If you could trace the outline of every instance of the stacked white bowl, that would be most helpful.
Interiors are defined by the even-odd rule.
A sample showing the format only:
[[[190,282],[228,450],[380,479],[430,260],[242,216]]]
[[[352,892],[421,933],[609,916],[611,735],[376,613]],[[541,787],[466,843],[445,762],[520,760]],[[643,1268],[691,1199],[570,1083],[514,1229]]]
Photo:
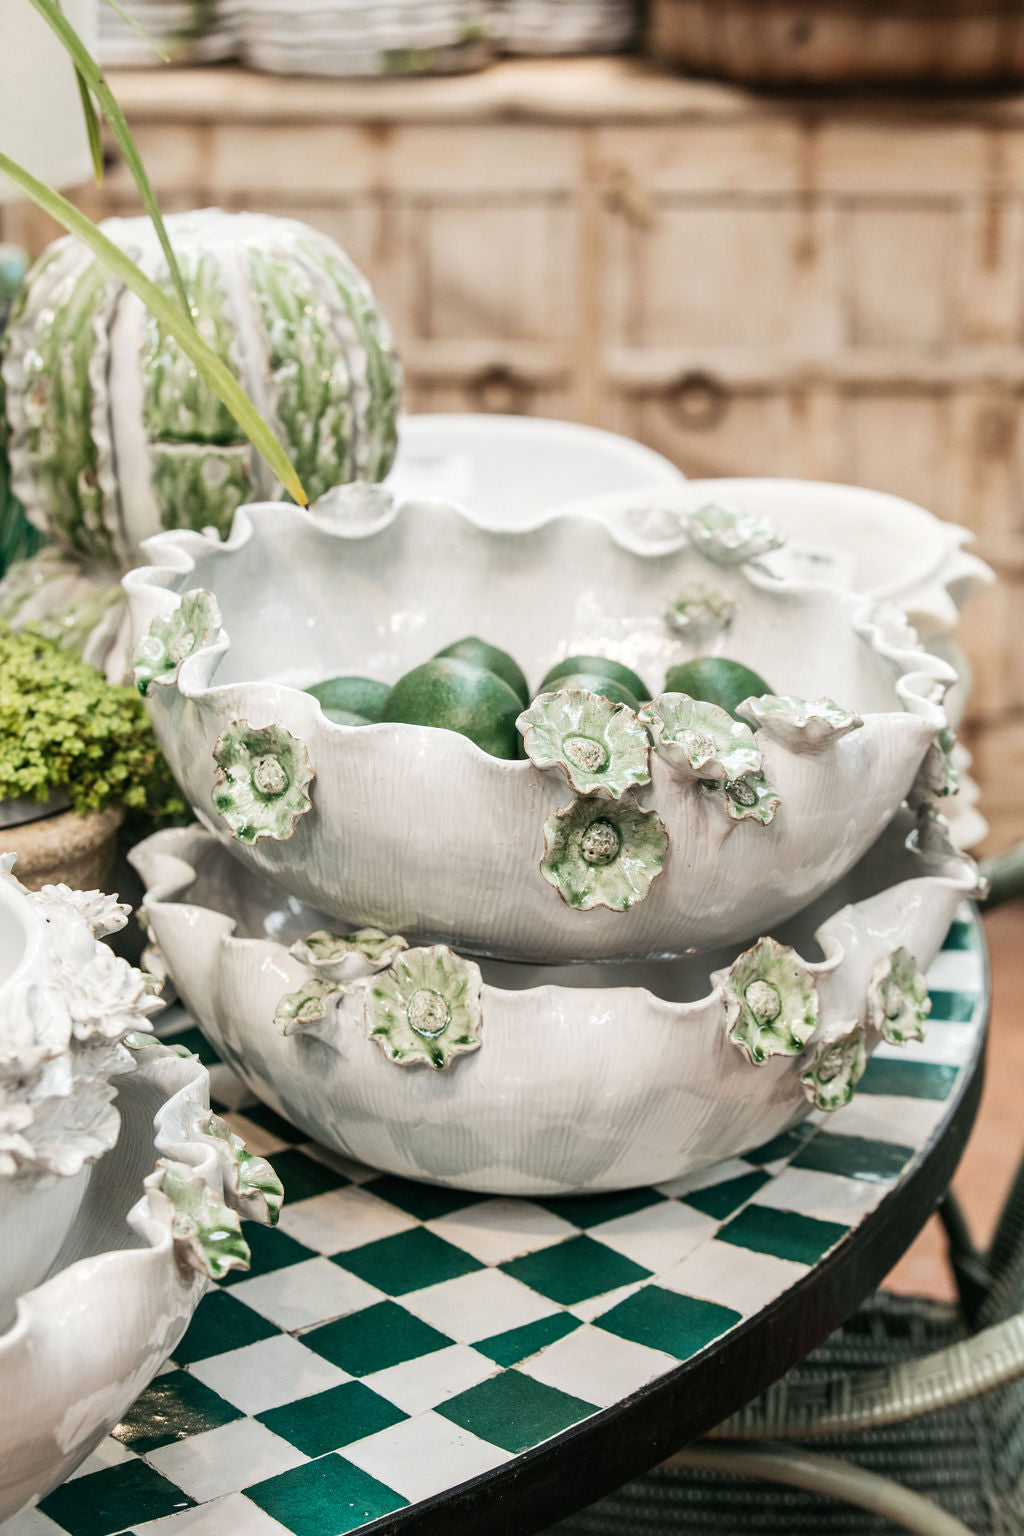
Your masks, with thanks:
[[[361,0],[242,0],[241,35],[243,61],[251,67],[276,73],[351,76],[437,73],[477,69],[493,56],[491,21],[486,0],[377,0],[371,5]]]
[[[237,56],[243,0],[121,0],[120,9],[125,15],[103,3],[99,7],[98,58],[103,67],[145,67],[155,62],[153,43],[175,63],[211,63],[229,60]]]
[[[398,1174],[489,1192],[558,1194],[664,1181],[763,1141],[809,1113],[829,1113],[849,1102],[873,1045],[920,1039],[929,1006],[923,976],[977,871],[947,840],[939,809],[953,781],[944,693],[957,674],[921,644],[898,607],[779,567],[782,532],[760,509],[759,496],[806,513],[832,489],[756,482],[702,487],[669,481],[636,488],[613,513],[538,507],[514,524],[434,499],[401,501],[379,487],[340,487],[307,511],[274,503],[241,508],[226,543],[193,531],[166,532],[146,543],[147,564],[126,577],[142,687],[161,743],[202,825],[156,836],[137,850],[151,929],[180,992],[224,1058],[274,1109],[335,1150]],[[478,635],[519,659],[534,696],[518,717],[521,756],[495,757],[459,732],[421,723],[337,723],[306,689],[339,674],[393,681],[462,635]],[[742,663],[772,682],[729,710],[663,686],[665,670],[700,655]],[[539,683],[552,662],[583,652],[638,672],[648,697],[633,707],[598,690]]]

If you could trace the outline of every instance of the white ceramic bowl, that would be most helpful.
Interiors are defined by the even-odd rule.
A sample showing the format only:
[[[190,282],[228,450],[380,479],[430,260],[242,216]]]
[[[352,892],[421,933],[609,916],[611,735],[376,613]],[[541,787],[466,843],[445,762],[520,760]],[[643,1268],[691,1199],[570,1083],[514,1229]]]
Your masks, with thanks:
[[[76,892],[52,886],[30,893],[9,873],[0,873],[0,1328],[10,1319],[16,1297],[46,1274],[79,1210],[94,1162],[114,1145],[119,1127],[113,1078],[131,1064],[121,1042],[129,1032],[149,1030],[148,1015],[160,1005],[146,990],[145,977],[113,953],[98,937],[123,925],[128,909],[98,892]]]
[[[777,935],[791,949],[763,945],[742,957],[735,950],[668,963],[549,968],[466,962],[433,950],[399,954],[392,967],[330,991],[319,984],[324,976],[289,949],[329,921],[235,864],[218,842],[199,828],[159,832],[131,855],[147,886],[146,907],[152,930],[183,998],[222,1057],[257,1095],[313,1137],[348,1156],[403,1176],[491,1193],[531,1195],[606,1190],[665,1181],[762,1143],[812,1111],[846,1100],[881,1029],[894,1033],[877,1006],[892,958],[903,948],[923,972],[937,953],[959,902],[975,888],[975,867],[947,850],[911,852],[904,843],[913,820],[904,812],[846,881]],[[397,989],[410,974],[448,1009],[448,1026],[428,1033],[427,1051],[455,1042],[443,1070],[414,1057],[425,1041],[409,1034],[423,989],[396,1009]],[[751,1026],[750,1010],[767,982],[785,1002],[780,1017],[807,1020],[808,995],[816,1012],[795,1055]],[[786,992],[793,974],[807,992]]]
[[[559,510],[562,503],[612,494],[668,491],[685,484],[685,476],[664,456],[622,435],[586,425],[542,418],[481,413],[424,413],[399,418],[397,456],[385,483],[399,501],[439,498],[463,504],[483,525],[508,528],[526,526]]]
[[[869,847],[908,792],[946,720],[939,700],[953,672],[919,647],[897,612],[878,613],[864,600],[831,588],[779,581],[748,565],[717,565],[681,537],[656,543],[586,518],[553,518],[528,530],[496,532],[442,502],[390,506],[380,492],[341,487],[308,513],[279,503],[241,508],[225,544],[191,531],[167,532],[146,543],[150,563],[125,577],[153,722],[169,762],[200,819],[244,861],[296,896],[338,917],[505,958],[549,961],[670,955],[726,943],[797,911],[842,876]],[[556,659],[578,651],[616,657],[658,687],[668,665],[709,650],[749,663],[779,691],[808,701],[830,696],[852,714],[831,745],[764,723],[756,736],[766,781],[782,799],[774,820],[760,803],[751,809],[704,787],[720,770],[696,774],[660,749],[648,751],[650,783],[616,801],[575,798],[562,771],[490,756],[461,734],[408,724],[335,725],[303,687],[344,672],[392,680],[461,635],[477,633],[512,651],[535,683]],[[736,609],[728,630],[688,641],[665,622],[668,602],[692,585],[711,586]],[[621,841],[610,863],[586,844],[582,822],[612,817]]]
[[[84,1202],[56,1260],[52,1277],[20,1297],[15,1321],[0,1337],[0,1522],[44,1496],[71,1473],[113,1427],[175,1349],[211,1277],[248,1263],[248,1251],[238,1231],[238,1213],[266,1220],[269,1200],[276,1213],[281,1186],[256,1187],[272,1170],[259,1158],[241,1170],[235,1144],[224,1139],[223,1126],[209,1111],[209,1075],[197,1059],[153,1043],[137,1050],[137,1070],[118,1079],[118,1108],[122,1129],[116,1148],[98,1164]]]

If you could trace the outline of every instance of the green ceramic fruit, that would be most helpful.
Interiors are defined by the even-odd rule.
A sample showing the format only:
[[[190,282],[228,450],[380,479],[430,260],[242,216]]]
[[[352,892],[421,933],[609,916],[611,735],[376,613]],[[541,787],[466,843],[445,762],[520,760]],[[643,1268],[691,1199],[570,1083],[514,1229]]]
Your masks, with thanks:
[[[520,739],[515,723],[522,710],[522,703],[515,691],[491,671],[461,659],[436,657],[411,670],[394,684],[381,712],[380,720],[429,726],[454,731],[467,737],[492,756],[513,759],[520,755]]]
[[[692,698],[717,705],[735,718],[738,706],[747,698],[773,693],[771,687],[754,671],[742,664],[723,657],[698,657],[669,669],[665,681],[665,692],[685,694]]]
[[[587,671],[568,674],[546,682],[539,691],[540,693],[576,689],[584,689],[607,698],[612,702],[624,704],[635,711],[639,710],[640,704],[635,694],[622,683],[605,675]]]
[[[566,686],[562,679],[571,674],[579,675],[584,674],[594,675],[622,685],[632,697],[624,701],[635,707],[636,701],[645,702],[651,698],[650,692],[641,678],[632,669],[613,659],[589,655],[574,655],[566,658],[550,668],[542,681],[538,693]],[[614,695],[606,693],[607,698]]]
[[[360,725],[377,721],[390,690],[388,684],[357,676],[339,676],[309,687],[305,691],[318,700],[326,717],[335,723]]]
[[[475,636],[468,636],[437,652],[436,656],[442,658],[454,657],[484,668],[494,673],[516,692],[525,707],[530,700],[528,683],[519,665],[510,654]]]

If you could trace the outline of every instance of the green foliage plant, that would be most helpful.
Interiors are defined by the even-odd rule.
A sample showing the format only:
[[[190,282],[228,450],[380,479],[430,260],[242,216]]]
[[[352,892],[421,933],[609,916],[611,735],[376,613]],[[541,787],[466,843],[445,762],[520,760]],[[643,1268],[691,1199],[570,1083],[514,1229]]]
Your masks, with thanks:
[[[142,701],[133,688],[108,684],[102,673],[61,648],[56,641],[30,629],[16,630],[0,627],[0,801],[23,798],[43,802],[56,790],[66,791],[73,809],[81,815],[119,804],[150,819],[165,820],[180,817],[186,808],[156,741]]]

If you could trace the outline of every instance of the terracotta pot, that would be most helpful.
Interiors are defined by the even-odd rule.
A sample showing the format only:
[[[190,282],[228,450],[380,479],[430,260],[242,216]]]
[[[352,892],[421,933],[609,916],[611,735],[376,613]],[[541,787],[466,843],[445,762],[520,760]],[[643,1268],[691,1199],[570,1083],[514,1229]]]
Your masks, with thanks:
[[[711,74],[755,84],[782,85],[856,85],[957,86],[1003,83],[1024,79],[1024,7],[1016,0],[843,0],[651,0],[650,52],[695,72]]]
[[[124,816],[123,807],[117,806],[81,816],[70,810],[0,829],[0,852],[12,852],[17,855],[16,876],[28,889],[37,890],[46,884],[62,882],[76,889],[104,889],[113,865],[117,833]]]

